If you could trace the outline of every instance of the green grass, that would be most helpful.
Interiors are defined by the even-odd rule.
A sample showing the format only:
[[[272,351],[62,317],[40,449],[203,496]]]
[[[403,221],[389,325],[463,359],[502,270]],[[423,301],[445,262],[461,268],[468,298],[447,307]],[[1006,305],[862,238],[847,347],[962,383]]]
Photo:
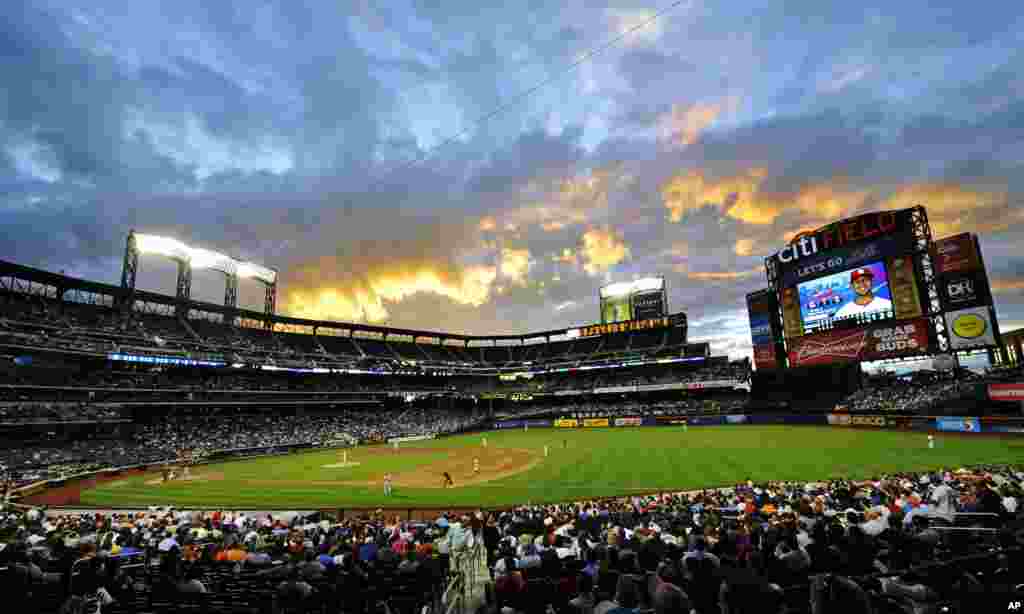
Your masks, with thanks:
[[[359,448],[349,451],[350,460],[362,462],[357,468],[325,469],[321,465],[338,462],[341,452],[334,450],[220,463],[198,468],[197,472],[222,472],[224,480],[176,482],[156,487],[144,484],[146,478],[132,477],[82,492],[82,504],[101,506],[159,505],[252,507],[257,509],[308,508],[490,506],[561,501],[665,490],[678,490],[728,485],[744,480],[811,480],[838,477],[865,478],[883,472],[919,470],[975,464],[1024,464],[1024,439],[937,435],[937,449],[928,450],[925,433],[801,426],[724,426],[683,429],[679,427],[509,431],[487,433],[489,446],[529,449],[541,456],[544,445],[550,445],[552,455],[524,473],[474,486],[446,490],[396,487],[393,497],[384,499],[381,486],[317,485],[317,481],[365,481],[385,471],[405,471],[437,461],[450,448],[480,445],[482,433],[413,444],[425,451],[407,456],[364,456]]]

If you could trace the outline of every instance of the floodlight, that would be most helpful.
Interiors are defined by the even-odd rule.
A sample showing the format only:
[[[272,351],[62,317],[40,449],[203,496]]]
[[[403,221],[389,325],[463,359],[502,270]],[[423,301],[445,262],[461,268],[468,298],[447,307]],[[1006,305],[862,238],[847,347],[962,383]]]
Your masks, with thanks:
[[[154,235],[140,234],[135,234],[136,248],[140,253],[161,255],[167,257],[182,260],[190,260],[189,248],[184,244],[176,239]]]
[[[235,274],[237,269],[237,262],[223,254],[209,250],[198,248],[190,248],[190,262],[193,269],[214,269],[229,274]]]
[[[237,265],[237,275],[241,278],[251,278],[258,279],[266,283],[271,284],[276,283],[276,271],[257,264],[246,262],[239,262]]]

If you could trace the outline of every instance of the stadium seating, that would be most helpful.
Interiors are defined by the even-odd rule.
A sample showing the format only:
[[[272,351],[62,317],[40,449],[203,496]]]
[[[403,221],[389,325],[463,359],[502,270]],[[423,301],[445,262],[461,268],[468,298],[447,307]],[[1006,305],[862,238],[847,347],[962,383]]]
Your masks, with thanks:
[[[897,474],[863,482],[741,484],[733,488],[551,505],[525,505],[472,517],[444,513],[435,521],[405,521],[378,514],[347,518],[292,512],[255,515],[229,511],[182,512],[156,507],[136,513],[72,513],[9,509],[0,516],[0,533],[6,546],[0,554],[0,586],[15,611],[54,612],[69,605],[104,603],[103,612],[207,612],[216,613],[309,612],[365,614],[384,610],[396,613],[442,612],[452,605],[453,590],[476,596],[472,603],[508,607],[521,614],[623,606],[663,612],[759,612],[977,612],[986,599],[1024,589],[1024,546],[1020,533],[1024,473],[997,466],[919,474]],[[930,515],[928,505],[941,488],[958,492],[953,517]],[[463,530],[473,531],[482,548],[449,556]],[[485,572],[466,586],[462,583],[492,560],[493,583]]]

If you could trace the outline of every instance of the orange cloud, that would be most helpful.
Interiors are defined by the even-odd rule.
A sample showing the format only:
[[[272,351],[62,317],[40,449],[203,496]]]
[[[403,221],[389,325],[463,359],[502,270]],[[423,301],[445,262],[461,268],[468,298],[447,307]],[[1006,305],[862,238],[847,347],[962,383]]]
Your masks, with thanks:
[[[500,268],[502,276],[519,285],[525,285],[527,274],[531,265],[531,259],[529,249],[518,249],[504,248],[501,253],[501,257]]]
[[[619,165],[613,164],[576,175],[549,181],[540,180],[532,182],[523,192],[531,195],[529,204],[512,208],[487,219],[494,228],[503,227],[510,232],[526,226],[539,225],[546,233],[562,230],[571,225],[581,225],[589,222],[594,212],[607,209],[609,192],[622,186],[633,178],[623,172]]]
[[[494,231],[497,227],[496,220],[492,217],[488,216],[481,219],[478,226],[479,230],[484,231]]]
[[[684,271],[686,275],[689,279],[701,281],[723,281],[741,279],[753,276],[763,271],[759,266],[749,270],[743,271],[713,272],[698,272]]]
[[[497,276],[496,267],[476,265],[461,269],[453,269],[435,264],[407,262],[369,268],[358,275],[345,276],[335,281],[323,280],[320,267],[313,265],[290,275],[299,281],[299,288],[286,290],[283,311],[290,316],[323,320],[381,322],[388,318],[388,305],[420,293],[429,293],[445,297],[459,304],[477,306],[484,304],[489,298],[491,288]],[[311,287],[303,287],[302,280],[308,281]],[[328,262],[324,269],[333,269]]]
[[[609,228],[590,228],[582,237],[583,268],[588,273],[593,275],[607,270],[613,266],[622,262],[629,256],[630,250],[621,237]]]
[[[734,251],[738,256],[750,256],[753,252],[754,241],[750,239],[740,239],[735,242]]]
[[[686,146],[696,143],[704,130],[716,120],[722,111],[721,105],[697,103],[689,106],[673,104],[671,111],[661,118],[659,128],[662,139]]]
[[[1000,279],[999,278],[991,280],[990,285],[993,292],[1000,293],[1005,293],[1024,290],[1024,279]]]
[[[920,204],[926,206],[934,234],[941,236],[965,231],[992,232],[1004,230],[1014,224],[1024,222],[1024,209],[1011,207],[1006,189],[987,190],[949,183],[929,183],[909,184],[895,188],[858,189],[851,187],[843,177],[807,184],[792,192],[773,192],[766,187],[767,169],[760,167],[753,167],[734,175],[721,178],[711,178],[700,170],[689,170],[675,175],[661,187],[663,201],[672,222],[679,222],[689,212],[708,206],[718,209],[724,216],[754,225],[771,225],[785,212],[798,213],[802,229],[812,229],[829,222],[858,214],[871,209],[901,209]],[[786,234],[787,240],[798,232]]]
[[[933,182],[908,185],[897,190],[884,202],[883,209],[894,209],[922,205],[926,208],[933,235],[940,237],[961,232],[998,232],[1024,221],[1024,210],[1010,206],[1008,191],[1004,189],[988,190],[976,189],[952,183]]]

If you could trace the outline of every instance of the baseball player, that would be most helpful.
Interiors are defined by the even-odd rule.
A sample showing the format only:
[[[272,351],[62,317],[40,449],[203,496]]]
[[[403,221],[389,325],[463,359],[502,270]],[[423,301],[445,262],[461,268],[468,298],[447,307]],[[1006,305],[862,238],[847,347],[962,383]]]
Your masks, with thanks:
[[[479,459],[474,457],[473,462],[473,471],[475,476],[478,476],[480,471],[480,466]]]
[[[454,483],[451,476],[448,472],[443,472],[443,487],[446,488],[454,487]]]
[[[930,434],[928,436],[928,448],[930,449],[934,449],[935,445],[934,435]]]
[[[392,477],[390,472],[384,474],[384,492],[385,496],[390,497],[392,494]]]

